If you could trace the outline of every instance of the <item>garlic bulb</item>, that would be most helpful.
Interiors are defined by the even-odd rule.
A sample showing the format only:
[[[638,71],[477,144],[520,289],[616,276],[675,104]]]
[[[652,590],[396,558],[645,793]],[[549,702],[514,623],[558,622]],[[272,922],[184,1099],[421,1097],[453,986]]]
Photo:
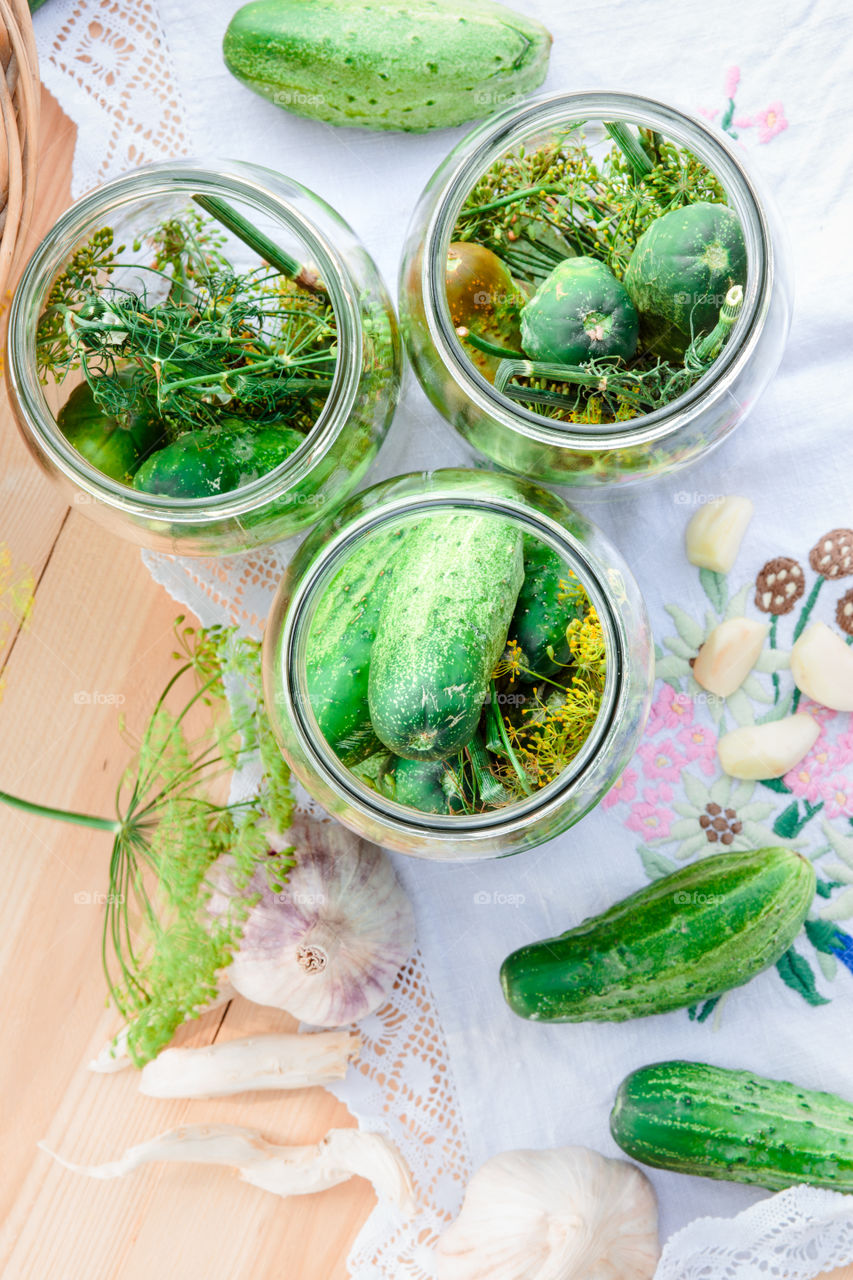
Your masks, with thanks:
[[[236,991],[256,1003],[277,1007],[314,1026],[337,1027],[354,1022],[377,1010],[392,988],[398,973],[414,947],[414,913],[386,854],[334,822],[299,815],[286,835],[298,861],[281,892],[270,887],[262,867],[257,870],[249,889],[259,894],[259,902],[249,910],[240,944],[226,975]],[[227,869],[220,867],[209,908],[215,915],[228,909]]]
[[[526,1150],[508,1151],[487,1161],[470,1180],[458,1218],[442,1236],[437,1247],[437,1280],[651,1280],[660,1254],[655,1194],[645,1175],[626,1161],[606,1158],[581,1146],[536,1151]]]

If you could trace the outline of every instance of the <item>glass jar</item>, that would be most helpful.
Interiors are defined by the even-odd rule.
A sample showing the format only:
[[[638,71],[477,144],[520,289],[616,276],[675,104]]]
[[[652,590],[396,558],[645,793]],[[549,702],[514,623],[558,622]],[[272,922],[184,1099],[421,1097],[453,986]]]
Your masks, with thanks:
[[[305,788],[329,813],[363,837],[403,853],[438,860],[475,860],[520,852],[559,835],[589,811],[611,787],[632,756],[646,720],[653,678],[653,647],[645,608],[636,584],[622,557],[600,530],[550,492],[511,476],[457,469],[395,477],[363,491],[311,532],[295,555],[278,590],[266,628],[263,656],[266,708],[284,756]],[[306,656],[311,623],[328,586],[353,553],[378,532],[418,526],[437,512],[490,512],[553,549],[583,585],[600,622],[606,657],[605,677],[597,716],[580,750],[556,778],[519,801],[481,813],[424,813],[385,797],[343,765],[321,731],[308,694]]]
[[[790,323],[791,286],[777,214],[748,171],[742,151],[713,127],[664,103],[639,96],[612,92],[581,92],[538,97],[511,108],[467,134],[437,170],[421,196],[409,228],[401,268],[399,309],[404,340],[419,380],[434,405],[468,441],[489,458],[510,471],[555,484],[582,485],[622,482],[682,468],[721,442],[745,417],[779,365]],[[717,177],[742,225],[748,262],[743,301],[737,322],[719,356],[695,384],[677,399],[644,415],[613,423],[554,423],[505,397],[471,363],[452,324],[445,289],[445,266],[459,212],[475,184],[508,150],[545,144],[573,123],[584,122],[589,148],[606,140],[604,121],[646,127],[692,152]]]
[[[400,394],[401,352],[393,306],[372,259],[340,216],[312,192],[273,170],[239,162],[207,163],[191,159],[149,165],[131,172],[86,195],[63,214],[32,256],[15,294],[10,314],[7,368],[11,402],[24,439],[40,465],[72,494],[85,513],[125,537],[150,548],[187,555],[228,555],[285,537],[314,523],[362,480],[389,426]],[[36,329],[50,291],[73,255],[98,229],[109,226],[128,248],[166,218],[186,212],[198,195],[222,199],[323,283],[335,316],[337,355],[328,395],[303,444],[273,470],[235,489],[206,497],[181,498],[138,491],[92,467],[61,433],[56,417],[72,379],[67,376],[57,385],[42,385],[36,368]],[[246,256],[245,245],[231,236],[226,253]]]

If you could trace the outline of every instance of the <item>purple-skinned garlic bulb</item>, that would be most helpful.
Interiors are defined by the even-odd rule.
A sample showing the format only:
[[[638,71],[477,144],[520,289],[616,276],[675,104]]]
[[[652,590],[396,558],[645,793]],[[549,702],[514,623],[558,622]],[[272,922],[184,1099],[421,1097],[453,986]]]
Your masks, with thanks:
[[[236,991],[256,1003],[279,1008],[318,1028],[345,1026],[362,1019],[379,1008],[392,989],[397,975],[414,948],[415,930],[413,910],[387,855],[379,848],[359,838],[335,822],[297,814],[285,837],[286,845],[293,845],[297,861],[281,890],[271,887],[261,866],[244,892],[259,894],[259,901],[249,910],[238,947],[226,975]],[[228,904],[227,872],[222,867],[208,908],[214,915],[226,912]]]

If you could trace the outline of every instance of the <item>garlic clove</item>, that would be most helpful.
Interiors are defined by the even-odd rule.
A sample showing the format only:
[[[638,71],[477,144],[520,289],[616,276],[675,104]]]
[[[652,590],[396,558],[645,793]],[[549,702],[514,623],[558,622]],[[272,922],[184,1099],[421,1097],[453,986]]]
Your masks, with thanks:
[[[660,1254],[655,1193],[644,1174],[624,1160],[610,1159],[581,1146],[554,1149],[507,1151],[487,1161],[470,1180],[459,1216],[440,1238],[436,1252],[436,1280],[617,1280],[652,1280]]]
[[[750,619],[741,617],[724,621],[714,629],[700,649],[693,667],[693,675],[699,685],[719,697],[728,697],[738,689],[754,666],[762,650],[770,626]]]
[[[840,636],[822,621],[815,621],[810,624],[795,643],[791,652],[791,671],[797,687],[816,703],[837,711],[853,711],[853,651]]]
[[[346,1031],[325,1031],[313,1033],[267,1034],[211,1044],[203,1047],[165,1049],[142,1068],[138,1091],[148,1096],[163,1098],[201,1098],[231,1095],[248,1091],[299,1089],[344,1079],[349,1063],[358,1053],[361,1039],[357,1033]]]
[[[688,524],[686,532],[686,551],[688,560],[695,566],[727,574],[734,564],[745,533],[754,511],[753,503],[745,497],[728,496],[709,503],[698,510]]]
[[[741,727],[722,736],[717,743],[718,754],[723,770],[732,777],[747,780],[758,780],[783,776],[808,754],[820,734],[820,724],[804,712],[789,717],[759,725]]]

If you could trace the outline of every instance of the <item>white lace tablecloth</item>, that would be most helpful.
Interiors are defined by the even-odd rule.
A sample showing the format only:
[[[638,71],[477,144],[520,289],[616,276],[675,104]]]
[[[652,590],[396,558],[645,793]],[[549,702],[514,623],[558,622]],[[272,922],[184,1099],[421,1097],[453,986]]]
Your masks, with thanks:
[[[805,610],[837,627],[850,627],[850,579],[835,576],[837,531],[853,524],[852,376],[848,352],[853,320],[849,271],[853,41],[850,16],[830,0],[789,4],[647,0],[570,11],[539,0],[517,0],[556,34],[548,88],[623,87],[653,93],[702,112],[738,139],[763,172],[788,222],[798,292],[792,334],[780,372],[746,425],[719,452],[685,473],[638,490],[576,499],[619,543],[646,594],[659,647],[659,676],[651,722],[638,755],[603,805],[566,836],[525,856],[471,868],[396,860],[418,912],[420,948],[388,1007],[366,1023],[364,1056],[337,1091],[366,1125],[383,1128],[400,1142],[416,1173],[423,1214],[406,1230],[376,1211],[350,1257],[356,1280],[426,1280],[435,1234],[456,1210],[471,1167],[506,1147],[582,1143],[615,1155],[606,1122],[615,1089],[627,1071],[646,1062],[679,1056],[744,1068],[853,1096],[853,825],[853,735],[849,717],[819,712],[823,731],[811,755],[776,788],[727,780],[718,770],[714,746],[720,729],[782,712],[792,691],[784,657]],[[209,0],[202,8],[174,0],[52,0],[35,16],[43,78],[79,127],[74,193],[138,163],[187,152],[229,155],[277,166],[325,197],[352,222],[392,284],[409,212],[425,180],[462,130],[410,138],[336,129],[294,118],[253,96],[227,75],[220,57],[221,36],[237,0]],[[526,941],[565,929],[654,877],[712,849],[791,841],[815,859],[820,889],[807,929],[783,964],[713,1006],[617,1026],[542,1027],[514,1020],[501,999],[496,972],[505,953]],[[821,1269],[853,1260],[853,1206],[848,1198],[802,1188],[771,1198],[756,1190],[653,1172],[667,1245],[658,1280],[751,1280],[762,1275],[806,1280]],[[756,580],[779,555],[802,566],[807,592],[772,626],[776,653],[726,704],[707,702],[691,679],[689,659],[719,617],[745,612],[757,617]],[[146,556],[153,575],[206,622],[227,620],[258,634],[290,546],[242,560],[191,563]],[[729,579],[703,581],[681,553],[684,524],[698,505],[726,491],[752,496],[757,514]],[[372,477],[471,460],[466,449],[411,385]]]

